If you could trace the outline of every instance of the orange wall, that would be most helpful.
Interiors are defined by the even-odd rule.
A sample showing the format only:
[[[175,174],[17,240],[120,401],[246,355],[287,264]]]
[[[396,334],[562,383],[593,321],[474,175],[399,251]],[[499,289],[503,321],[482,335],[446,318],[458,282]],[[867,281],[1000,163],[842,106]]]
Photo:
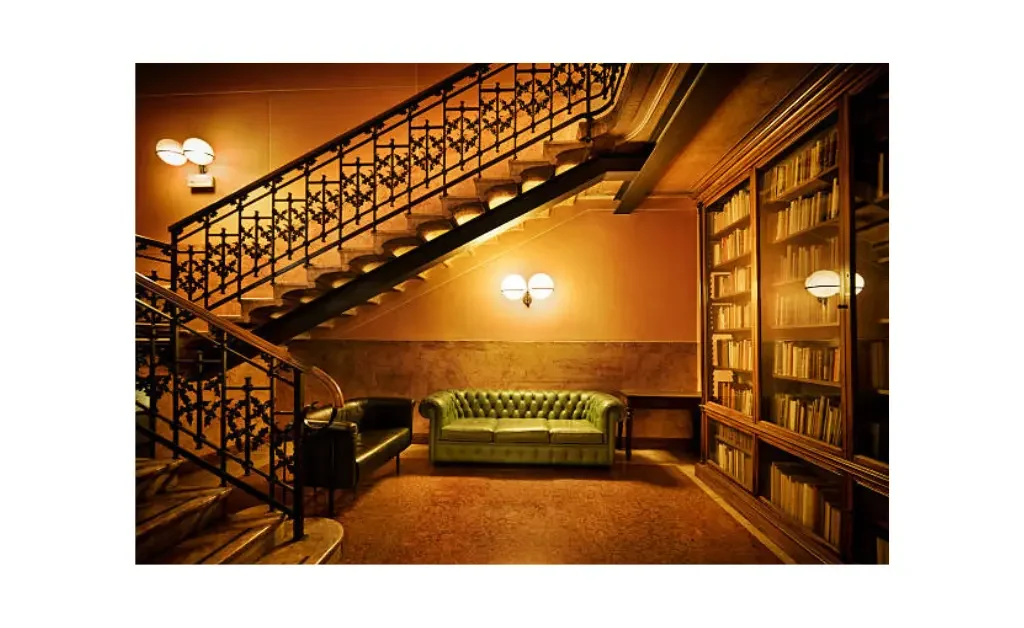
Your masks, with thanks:
[[[671,211],[639,211],[627,216],[604,211],[589,211],[438,287],[430,284],[403,306],[345,331],[341,338],[387,340],[611,341],[696,342],[698,334],[695,301],[697,297],[697,216],[694,208]],[[503,277],[514,272],[527,278],[538,271],[551,275],[555,283],[554,295],[527,308],[519,301],[509,301],[498,291]],[[372,311],[359,314],[373,318]]]
[[[466,64],[138,64],[136,68],[136,233],[166,241],[169,225],[240,188],[307,151],[381,113],[437,81],[463,68]],[[199,170],[192,163],[177,168],[162,163],[153,152],[156,142],[164,137],[181,141],[192,136],[202,137],[214,147],[216,158],[207,171],[216,178],[216,193],[192,193],[185,184],[186,175]]]

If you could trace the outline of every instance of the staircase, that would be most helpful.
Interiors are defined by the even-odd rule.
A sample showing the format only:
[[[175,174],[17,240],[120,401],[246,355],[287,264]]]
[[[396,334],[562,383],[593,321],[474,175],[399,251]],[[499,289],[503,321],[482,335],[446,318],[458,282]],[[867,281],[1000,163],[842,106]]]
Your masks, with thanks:
[[[323,564],[340,562],[343,532],[339,522],[323,518],[307,519],[305,536],[292,542],[287,516],[259,505],[233,511],[230,505],[236,492],[231,486],[219,486],[215,477],[200,470],[190,469],[182,459],[136,458],[136,563],[141,564]]]
[[[340,552],[342,530],[335,521],[306,517],[299,450],[316,433],[305,424],[307,394],[315,394],[336,410],[344,403],[339,385],[319,369],[298,363],[280,344],[294,338],[311,337],[401,294],[421,290],[424,283],[483,244],[530,221],[549,217],[553,208],[614,207],[622,185],[642,169],[654,145],[621,132],[620,108],[643,118],[638,96],[623,85],[654,84],[652,72],[620,64],[474,64],[347,133],[339,136],[170,227],[170,242],[136,237],[136,346],[137,434],[137,562],[331,562]]]

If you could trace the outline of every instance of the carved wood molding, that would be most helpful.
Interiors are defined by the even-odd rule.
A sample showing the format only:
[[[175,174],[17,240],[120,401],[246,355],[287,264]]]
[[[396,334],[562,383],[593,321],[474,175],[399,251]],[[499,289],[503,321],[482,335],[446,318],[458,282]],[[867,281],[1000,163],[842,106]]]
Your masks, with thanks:
[[[713,167],[695,185],[696,198],[709,204],[748,177],[752,168],[760,167],[775,157],[793,141],[835,110],[843,94],[859,92],[881,72],[878,64],[827,64],[818,66],[748,133]]]

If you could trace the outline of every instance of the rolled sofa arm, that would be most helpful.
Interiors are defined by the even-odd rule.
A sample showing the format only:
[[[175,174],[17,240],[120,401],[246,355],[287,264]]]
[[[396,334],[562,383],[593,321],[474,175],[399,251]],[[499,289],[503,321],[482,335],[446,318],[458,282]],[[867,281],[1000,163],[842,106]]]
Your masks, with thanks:
[[[423,398],[419,405],[419,411],[422,416],[431,422],[431,430],[437,429],[438,430],[454,420],[456,416],[457,406],[457,402],[454,394],[451,391],[445,390],[433,393]]]
[[[617,422],[622,420],[624,412],[624,404],[616,397],[607,393],[593,392],[587,414],[588,421],[607,435],[612,435]]]
[[[306,413],[304,421],[307,426],[313,430],[317,430],[325,428],[332,430],[358,432],[358,425],[350,420],[350,417],[346,409],[348,402],[338,412],[337,416],[331,424],[330,421],[333,407],[329,406],[312,410]]]

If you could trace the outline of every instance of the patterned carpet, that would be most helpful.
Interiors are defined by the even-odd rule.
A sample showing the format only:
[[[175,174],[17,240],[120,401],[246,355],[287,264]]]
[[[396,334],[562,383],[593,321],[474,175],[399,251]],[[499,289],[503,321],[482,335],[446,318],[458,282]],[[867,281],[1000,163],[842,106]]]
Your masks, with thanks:
[[[339,493],[337,518],[345,527],[343,562],[353,564],[774,564],[782,562],[675,466],[639,463],[617,464],[611,470],[544,467],[433,466],[422,456],[403,457],[401,475],[395,477],[393,464],[384,467],[362,486],[355,502],[350,492]]]

